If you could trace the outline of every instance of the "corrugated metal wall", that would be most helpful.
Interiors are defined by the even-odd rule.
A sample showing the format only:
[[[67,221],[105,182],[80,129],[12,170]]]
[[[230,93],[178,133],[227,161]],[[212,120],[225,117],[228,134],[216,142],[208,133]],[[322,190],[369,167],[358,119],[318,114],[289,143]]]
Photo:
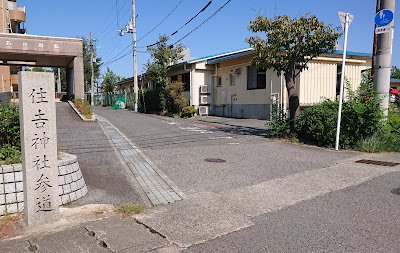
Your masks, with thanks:
[[[337,63],[319,62],[312,62],[308,64],[309,68],[300,74],[300,105],[309,105],[320,102],[322,97],[325,97],[331,99],[335,99],[336,95],[337,66]],[[367,67],[354,64],[346,64],[345,75],[349,81],[354,91],[358,88],[361,81],[361,71]]]
[[[336,94],[336,83],[337,63],[330,63],[312,62],[308,64],[309,68],[300,74],[300,105],[307,105],[316,103],[320,102],[322,97],[334,99]]]

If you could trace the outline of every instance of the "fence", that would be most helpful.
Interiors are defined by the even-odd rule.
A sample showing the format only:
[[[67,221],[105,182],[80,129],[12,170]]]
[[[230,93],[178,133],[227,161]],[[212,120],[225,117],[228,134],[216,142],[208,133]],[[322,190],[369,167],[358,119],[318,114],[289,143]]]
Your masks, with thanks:
[[[128,89],[124,91],[111,92],[107,92],[103,93],[100,95],[95,96],[94,100],[94,104],[97,105],[105,106],[105,107],[109,106],[113,107],[114,106],[116,101],[122,97],[125,97],[124,101],[125,103],[125,108],[130,109],[134,109],[134,93],[133,89]],[[140,103],[138,106],[140,107]],[[138,102],[139,104],[139,99]]]

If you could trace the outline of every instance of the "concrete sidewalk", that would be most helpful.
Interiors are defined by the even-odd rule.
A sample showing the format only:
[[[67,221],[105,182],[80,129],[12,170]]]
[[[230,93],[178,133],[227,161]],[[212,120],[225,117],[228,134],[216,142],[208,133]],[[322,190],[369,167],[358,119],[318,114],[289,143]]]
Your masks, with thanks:
[[[190,195],[186,199],[167,205],[160,205],[150,208],[147,212],[127,218],[121,218],[113,212],[113,207],[108,205],[92,205],[75,208],[62,208],[62,219],[58,222],[34,228],[28,228],[21,222],[17,223],[16,238],[0,241],[0,248],[2,252],[132,252],[178,252],[240,230],[254,226],[253,219],[265,214],[274,213],[292,206],[338,191],[357,186],[369,181],[387,174],[400,171],[400,166],[384,166],[356,163],[359,159],[368,159],[381,160],[400,163],[400,158],[398,154],[385,153],[361,155],[347,159],[331,166],[310,171],[303,172],[276,179],[270,180],[256,185],[218,192],[203,192]]]

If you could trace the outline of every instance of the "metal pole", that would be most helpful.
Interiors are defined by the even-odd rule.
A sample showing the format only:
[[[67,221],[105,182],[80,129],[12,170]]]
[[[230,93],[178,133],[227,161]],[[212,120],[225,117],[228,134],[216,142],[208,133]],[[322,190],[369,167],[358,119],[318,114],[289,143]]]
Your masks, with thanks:
[[[343,55],[342,62],[341,81],[340,86],[339,107],[338,112],[337,129],[336,138],[335,149],[338,150],[339,148],[340,125],[341,121],[341,115],[342,103],[344,90],[344,86],[345,66],[346,55],[347,45],[347,40],[349,17],[349,13],[346,13],[344,31],[345,32],[344,41]]]
[[[132,15],[133,35],[133,58],[134,78],[134,109],[136,113],[138,110],[138,106],[137,102],[138,98],[138,88],[137,69],[137,61],[136,42],[136,23],[135,4],[135,0],[132,0]]]
[[[61,79],[60,72],[60,68],[58,68],[58,72],[57,87],[57,92],[60,93],[61,93]]]
[[[91,105],[94,106],[94,75],[93,58],[93,45],[92,41],[91,32],[90,33],[90,41],[91,57]]]
[[[374,90],[378,92],[379,97],[382,99],[381,106],[384,110],[386,116],[388,112],[389,98],[390,81],[391,69],[392,49],[393,37],[393,27],[388,33],[378,34],[377,43],[377,52],[376,56],[375,69]],[[395,0],[381,0],[380,10],[385,9],[391,10],[394,15],[395,9]],[[387,25],[390,26],[395,22],[393,21]]]

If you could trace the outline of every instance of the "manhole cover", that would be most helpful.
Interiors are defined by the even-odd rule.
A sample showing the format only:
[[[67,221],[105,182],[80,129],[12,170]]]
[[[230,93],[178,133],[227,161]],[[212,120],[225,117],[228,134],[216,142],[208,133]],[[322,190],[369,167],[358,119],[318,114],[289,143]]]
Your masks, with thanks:
[[[363,160],[359,160],[355,162],[358,163],[371,164],[375,165],[384,166],[388,166],[393,167],[399,165],[400,163],[387,162],[383,161],[369,160],[361,159]]]
[[[400,195],[400,188],[396,188],[396,189],[391,190],[392,193],[398,195]]]
[[[227,162],[226,160],[215,158],[206,158],[208,159],[204,159],[204,161],[209,162],[218,163],[222,163]]]

